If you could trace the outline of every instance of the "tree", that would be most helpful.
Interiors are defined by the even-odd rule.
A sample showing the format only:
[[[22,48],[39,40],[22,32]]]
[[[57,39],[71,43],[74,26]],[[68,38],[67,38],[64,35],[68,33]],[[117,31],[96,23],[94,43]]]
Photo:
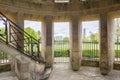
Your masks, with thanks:
[[[99,34],[98,33],[94,33],[94,35],[92,32],[91,36],[91,40],[94,41],[98,41],[99,39]]]
[[[115,41],[119,42],[120,34],[120,19],[115,19],[115,24],[116,28],[115,33]]]
[[[0,33],[1,39],[5,41],[6,39],[6,35],[5,28],[0,28]]]
[[[3,34],[5,34],[5,29],[4,28],[0,28],[0,32],[1,36]]]
[[[69,37],[64,37],[63,41],[64,40],[65,41],[69,41]]]
[[[36,33],[35,30],[31,29],[33,28],[28,27],[23,30],[28,33],[30,35],[37,40],[41,39],[40,38],[40,36],[37,31]]]

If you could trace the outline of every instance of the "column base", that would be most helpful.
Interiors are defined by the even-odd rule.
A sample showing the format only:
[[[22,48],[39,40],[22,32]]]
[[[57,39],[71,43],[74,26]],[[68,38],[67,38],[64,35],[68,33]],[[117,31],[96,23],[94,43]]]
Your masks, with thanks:
[[[79,52],[72,52],[71,59],[71,64],[72,70],[77,71],[78,71],[80,67],[81,61],[80,57]]]

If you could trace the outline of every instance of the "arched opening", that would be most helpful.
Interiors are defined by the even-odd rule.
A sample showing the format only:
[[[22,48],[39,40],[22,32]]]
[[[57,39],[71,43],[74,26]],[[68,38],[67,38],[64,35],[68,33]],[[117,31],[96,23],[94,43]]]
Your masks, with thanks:
[[[28,34],[31,35],[31,37],[33,37],[34,38],[34,40],[29,40],[29,37],[28,36],[24,34],[24,50],[26,51],[32,55],[34,56],[38,56],[37,52],[38,53],[38,51],[40,51],[40,54],[41,54],[41,40],[43,40],[41,39],[41,22],[40,21],[30,21],[30,20],[24,20],[24,31],[27,32]],[[40,42],[39,45],[37,43],[36,41],[39,41]],[[38,45],[40,47],[40,49],[38,48]],[[37,40],[35,41],[35,40]],[[39,50],[38,49],[39,49]]]
[[[54,22],[54,63],[69,63],[69,55],[70,57],[69,52],[69,22]]]
[[[115,33],[115,62],[120,62],[120,18],[115,18],[114,21],[115,31],[114,35]]]
[[[97,20],[95,21],[86,21],[82,22],[82,55],[83,59],[88,60],[98,60],[99,58],[99,21]]]
[[[7,28],[8,30],[6,23],[7,22],[6,18],[5,18],[1,16],[0,17],[0,39],[5,41],[9,40],[8,39],[6,35],[7,33]],[[8,55],[5,53],[1,51],[0,52],[0,64],[5,64],[9,62]]]

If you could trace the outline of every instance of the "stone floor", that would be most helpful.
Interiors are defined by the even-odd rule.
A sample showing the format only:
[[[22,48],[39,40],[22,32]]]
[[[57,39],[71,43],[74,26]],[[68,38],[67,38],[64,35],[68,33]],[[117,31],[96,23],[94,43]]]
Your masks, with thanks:
[[[99,69],[100,68],[92,67],[88,67],[82,66],[79,71],[75,71],[75,72],[71,70],[72,69],[68,66],[71,66],[67,63],[58,63],[54,64],[54,67],[52,72],[48,80],[120,80],[120,71],[114,70],[108,75],[106,76],[101,75]],[[5,73],[0,73],[0,80],[18,80],[15,74],[11,72],[3,72]]]
[[[18,80],[16,76],[13,72],[2,72],[4,73],[0,73],[0,80]]]
[[[54,66],[53,71],[48,80],[120,80],[120,71],[114,70],[108,75],[106,76],[101,75],[99,69],[100,68],[92,67],[88,67],[82,66],[79,71],[75,71],[75,72],[71,70],[67,63],[65,64],[63,63],[59,64],[61,63],[57,64],[57,62]]]

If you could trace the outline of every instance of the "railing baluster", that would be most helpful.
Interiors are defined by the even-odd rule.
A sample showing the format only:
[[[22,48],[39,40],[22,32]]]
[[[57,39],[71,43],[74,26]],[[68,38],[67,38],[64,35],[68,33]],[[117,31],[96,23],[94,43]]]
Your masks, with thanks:
[[[6,44],[8,44],[8,30],[7,23],[7,19],[5,22],[5,28],[6,40]]]
[[[88,59],[97,60],[99,53],[99,49],[98,44],[99,46],[98,42],[94,41],[84,42],[83,40],[82,45],[82,54],[83,58]]]
[[[37,45],[37,50],[38,48],[37,55],[39,59],[40,56],[40,47],[38,43]]]
[[[3,14],[0,12],[0,17],[3,22],[4,22],[4,27],[5,25],[4,30],[4,34],[5,32],[4,36],[2,32],[0,35],[0,39],[9,45],[15,48],[27,56],[35,60],[38,60],[39,63],[41,61],[37,59],[40,57],[41,57],[40,52],[40,45],[39,47],[40,42],[41,41],[37,40],[33,37],[27,33],[21,28],[18,26]],[[21,46],[20,42],[23,41],[24,40],[24,47],[25,47],[24,50],[19,49],[21,48],[20,44]],[[24,38],[25,39],[21,38],[21,36],[24,36]],[[45,61],[40,60],[43,62]],[[24,32],[24,35],[23,34]],[[11,44],[8,44],[9,43]]]

